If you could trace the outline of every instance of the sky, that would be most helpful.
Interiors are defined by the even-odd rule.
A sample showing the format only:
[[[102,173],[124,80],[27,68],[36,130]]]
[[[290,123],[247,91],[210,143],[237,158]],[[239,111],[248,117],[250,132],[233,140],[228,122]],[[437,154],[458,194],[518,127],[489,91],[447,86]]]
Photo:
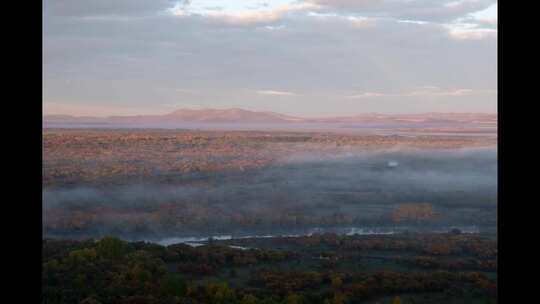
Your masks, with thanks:
[[[44,115],[57,114],[102,116],[115,115],[163,114],[183,108],[238,108],[261,111],[271,111],[300,116],[327,116],[365,113],[480,112],[497,113],[497,2],[490,0],[192,0],[175,1],[161,0],[44,0],[43,7],[43,109]]]

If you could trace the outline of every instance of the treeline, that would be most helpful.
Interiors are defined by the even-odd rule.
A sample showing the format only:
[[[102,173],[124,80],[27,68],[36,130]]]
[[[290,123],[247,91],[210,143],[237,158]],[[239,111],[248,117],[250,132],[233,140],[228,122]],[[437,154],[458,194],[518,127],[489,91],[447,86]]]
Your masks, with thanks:
[[[457,229],[453,231],[448,233],[404,233],[393,235],[340,235],[333,233],[314,234],[310,236],[290,237],[276,237],[262,241],[268,246],[273,247],[285,246],[287,244],[293,244],[299,247],[314,248],[324,247],[344,255],[353,252],[366,252],[370,250],[385,251],[408,252],[413,252],[419,255],[430,255],[436,257],[455,255],[472,258],[489,259],[497,259],[497,240],[495,235],[486,235],[465,234]],[[245,246],[257,241],[253,239],[238,239],[225,242],[237,245]]]
[[[219,242],[197,247],[179,244],[166,247],[144,242],[125,242],[113,237],[106,237],[100,240],[73,241],[47,239],[43,241],[43,303],[150,303],[260,304],[264,303],[301,304],[357,303],[386,296],[397,296],[394,300],[399,301],[399,296],[419,294],[441,293],[448,297],[475,297],[496,303],[497,285],[481,273],[472,271],[413,271],[407,272],[385,271],[370,272],[350,271],[340,271],[335,268],[323,269],[310,267],[294,270],[276,266],[286,264],[303,264],[308,258],[304,252],[294,250],[284,251],[265,249],[245,249],[231,248]],[[245,283],[229,284],[240,276],[245,276]]]

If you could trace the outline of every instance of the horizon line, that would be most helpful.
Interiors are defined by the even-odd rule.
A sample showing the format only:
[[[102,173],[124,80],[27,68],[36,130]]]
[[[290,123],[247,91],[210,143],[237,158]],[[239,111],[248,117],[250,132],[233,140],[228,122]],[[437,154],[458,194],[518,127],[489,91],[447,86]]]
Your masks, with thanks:
[[[498,111],[492,112],[467,112],[445,111],[429,111],[410,113],[399,113],[377,112],[357,112],[346,115],[335,114],[329,115],[313,115],[309,116],[272,111],[260,110],[252,110],[238,107],[222,108],[195,108],[183,107],[175,110],[159,114],[120,114],[106,115],[82,114],[44,113],[42,110],[42,117],[51,116],[67,116],[77,118],[91,117],[96,118],[125,117],[148,116],[160,116],[169,115],[179,111],[187,110],[192,111],[223,111],[238,110],[256,113],[270,113],[294,117],[297,118],[324,118],[347,117],[369,114],[376,115],[412,115],[435,114],[481,114],[498,115]]]

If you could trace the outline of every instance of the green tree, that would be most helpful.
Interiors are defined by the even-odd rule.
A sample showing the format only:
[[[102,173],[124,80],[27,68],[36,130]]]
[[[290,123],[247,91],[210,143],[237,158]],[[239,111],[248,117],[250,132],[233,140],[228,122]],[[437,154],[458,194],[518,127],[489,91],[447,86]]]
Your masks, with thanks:
[[[89,297],[88,297],[84,299],[79,303],[81,304],[100,304],[102,303],[95,298],[96,297],[91,296]]]
[[[79,265],[83,265],[88,263],[91,262],[96,259],[97,255],[95,250],[93,249],[77,249],[69,252],[68,259],[69,262],[73,264]]]
[[[235,295],[233,290],[228,287],[227,283],[209,283],[206,287],[206,292],[208,297],[212,303],[220,304],[231,303],[235,301]]]
[[[332,304],[341,304],[345,303],[346,298],[344,294],[339,292],[336,292],[334,295],[332,302]]]
[[[127,247],[124,242],[119,239],[115,238],[111,236],[106,236],[99,241],[96,248],[99,256],[109,259],[117,259],[121,257],[126,253]]]
[[[59,268],[59,264],[58,260],[54,259],[48,261],[43,263],[43,267],[42,267],[44,275],[45,274],[57,271]]]
[[[166,275],[162,280],[160,284],[160,289],[163,295],[182,297],[187,294],[187,284],[184,278],[180,276],[176,275]]]
[[[341,287],[343,282],[342,281],[341,277],[338,275],[336,275],[331,278],[331,281],[333,288],[337,289]]]
[[[286,297],[285,302],[287,304],[302,304],[303,302],[303,298],[302,296],[295,293],[291,293]]]
[[[257,304],[258,302],[258,300],[254,295],[248,294],[242,298],[241,304]]]

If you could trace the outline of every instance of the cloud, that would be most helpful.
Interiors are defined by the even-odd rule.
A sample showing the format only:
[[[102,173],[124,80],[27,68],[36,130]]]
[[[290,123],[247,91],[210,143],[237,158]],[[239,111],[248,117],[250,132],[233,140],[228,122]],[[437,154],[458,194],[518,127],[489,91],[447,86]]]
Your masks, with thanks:
[[[85,116],[101,116],[101,117],[117,115],[136,115],[159,114],[163,114],[159,111],[156,111],[155,108],[149,107],[144,107],[142,108],[115,106],[108,105],[87,103],[83,104],[75,103],[67,101],[65,102],[45,101],[43,104],[43,115],[62,115]]]
[[[360,17],[350,16],[346,18],[354,27],[359,28],[369,28],[376,25],[375,24],[376,22],[374,18]]]
[[[376,25],[376,18],[374,18],[359,16],[345,15],[333,13],[321,13],[312,11],[314,12],[308,12],[307,16],[312,17],[321,21],[321,20],[326,22],[331,21],[343,22],[353,26],[353,28],[358,28],[363,29],[372,27]]]
[[[349,98],[356,99],[370,98],[385,97],[460,97],[483,94],[496,94],[496,90],[490,90],[480,89],[476,90],[464,88],[452,89],[442,89],[438,87],[434,86],[424,86],[407,92],[397,93],[368,92],[346,96]]]
[[[479,28],[474,25],[459,25],[453,24],[455,25],[448,25],[449,34],[455,39],[460,40],[480,40],[492,38],[496,40],[498,32],[496,29],[488,28]]]
[[[392,96],[401,96],[398,94],[383,93],[375,92],[367,92],[363,93],[346,96],[349,98],[357,99],[358,98],[366,98]]]
[[[76,17],[103,16],[134,16],[148,14],[155,14],[165,10],[172,6],[172,1],[166,0],[154,0],[150,1],[146,0],[116,0],[112,1],[106,0],[94,0],[90,1],[82,0],[71,0],[67,1],[63,0],[47,0],[43,2],[44,14],[53,16]]]
[[[485,9],[468,15],[462,18],[460,18],[451,23],[445,25],[449,32],[450,36],[457,40],[472,40],[495,39],[497,38],[497,27],[498,23],[497,18],[497,3],[494,3]]]
[[[476,19],[478,25],[484,27],[496,29],[498,24],[498,23],[497,19]]]
[[[272,23],[280,20],[289,13],[300,12],[320,9],[319,5],[312,3],[296,3],[284,4],[276,7],[268,8],[264,6],[249,9],[249,8],[234,10],[224,10],[220,7],[206,7],[205,9],[191,10],[190,3],[177,5],[170,10],[174,16],[192,16],[192,15],[205,17],[217,21],[238,25],[244,25],[264,23]]]
[[[463,96],[468,96],[473,94],[475,90],[469,89],[463,89],[465,88],[455,89],[446,90],[433,86],[426,86],[410,92],[406,95],[413,96],[426,96],[430,97],[445,96],[452,96],[456,97]]]
[[[297,94],[292,92],[283,91],[269,90],[261,90],[256,92],[261,95],[280,96],[297,96]]]
[[[319,5],[327,10],[332,10],[352,12],[363,14],[364,16],[381,17],[422,21],[427,21],[443,23],[452,21],[475,12],[481,11],[496,3],[496,0],[412,0],[408,1],[398,0],[388,0],[384,1],[380,0],[310,0],[310,2]]]
[[[376,103],[351,103],[344,93],[367,92],[409,92],[419,84],[429,83],[442,88],[497,88],[497,37],[488,33],[475,41],[470,37],[488,27],[469,27],[463,34],[462,24],[475,24],[475,20],[444,23],[370,16],[351,10],[305,10],[282,14],[280,20],[270,23],[242,24],[219,21],[196,14],[178,17],[158,7],[141,9],[128,8],[116,10],[122,21],[104,9],[84,11],[81,3],[81,17],[55,15],[43,20],[43,97],[45,101],[61,101],[66,103],[102,106],[101,113],[106,107],[153,109],[163,104],[177,103],[210,105],[214,104],[289,113],[300,115],[343,114],[366,111],[379,112],[439,111],[442,102],[447,102],[449,110],[472,111],[490,110],[497,104],[493,94],[474,94],[455,98],[449,95],[440,97],[437,104],[416,102],[405,106],[390,98],[378,98]],[[257,94],[255,90],[270,91],[275,90],[303,92],[296,97],[294,105],[272,102],[271,95]],[[275,11],[280,5],[245,10]],[[189,89],[197,94],[159,88]],[[239,9],[222,8],[221,13],[235,12]],[[159,112],[169,110],[162,107]]]
[[[285,29],[287,27],[284,25],[265,25],[267,26],[259,27],[259,29],[261,29],[269,31],[276,31]]]

